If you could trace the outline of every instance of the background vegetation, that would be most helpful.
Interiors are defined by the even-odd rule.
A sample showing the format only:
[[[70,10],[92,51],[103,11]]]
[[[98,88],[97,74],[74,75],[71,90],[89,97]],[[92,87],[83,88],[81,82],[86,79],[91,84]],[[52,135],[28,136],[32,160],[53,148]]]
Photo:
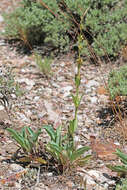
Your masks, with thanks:
[[[9,38],[14,38],[22,40],[28,45],[27,42],[32,45],[42,43],[43,45],[47,45],[53,48],[57,48],[60,51],[64,52],[68,51],[69,47],[73,49],[77,49],[78,26],[81,20],[82,15],[87,12],[84,18],[82,23],[82,27],[85,38],[82,42],[83,50],[83,54],[90,54],[92,50],[88,49],[89,45],[93,48],[97,55],[104,56],[106,51],[110,55],[117,56],[122,46],[126,44],[127,36],[126,28],[127,16],[127,0],[97,0],[99,1],[91,0],[75,0],[77,1],[69,0],[38,0],[40,1],[32,0],[23,0],[22,5],[10,14],[3,15],[6,23],[5,34]]]

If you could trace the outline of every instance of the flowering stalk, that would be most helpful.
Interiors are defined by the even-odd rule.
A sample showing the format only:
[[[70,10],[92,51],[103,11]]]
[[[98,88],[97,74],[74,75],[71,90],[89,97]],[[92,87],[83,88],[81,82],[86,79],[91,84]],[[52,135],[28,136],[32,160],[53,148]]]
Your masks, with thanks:
[[[83,59],[82,61],[81,54],[82,48],[83,48],[81,44],[82,44],[83,37],[82,32],[82,25],[81,23],[80,25],[80,33],[78,37],[78,56],[77,63],[76,67],[77,67],[75,75],[75,83],[76,91],[75,95],[72,95],[73,102],[75,107],[74,119],[70,121],[68,130],[69,138],[70,146],[74,148],[74,135],[76,130],[78,126],[78,120],[77,116],[79,107],[82,97],[82,94],[80,97],[79,93],[79,89],[81,81],[81,79],[80,70],[82,65]],[[82,19],[81,18],[81,22],[82,24]]]

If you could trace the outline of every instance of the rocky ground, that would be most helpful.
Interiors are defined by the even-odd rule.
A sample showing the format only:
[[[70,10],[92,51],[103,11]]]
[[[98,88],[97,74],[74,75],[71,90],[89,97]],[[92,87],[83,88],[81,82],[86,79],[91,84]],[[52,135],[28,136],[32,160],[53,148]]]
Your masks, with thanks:
[[[0,189],[13,189],[17,190],[21,189],[48,190],[60,190],[58,189],[67,190],[71,189],[78,190],[83,190],[83,183],[87,178],[87,190],[105,190],[109,189],[113,190],[115,183],[116,172],[115,174],[105,167],[107,163],[116,163],[116,157],[112,154],[117,146],[120,147],[120,142],[118,136],[114,133],[108,132],[111,127],[111,122],[114,121],[112,111],[111,113],[109,98],[104,88],[104,82],[107,82],[108,73],[114,68],[118,67],[125,63],[106,63],[102,62],[98,67],[94,64],[87,61],[83,63],[81,74],[82,78],[81,83],[81,93],[84,94],[78,115],[79,125],[76,135],[76,139],[80,145],[90,145],[92,149],[90,152],[94,156],[88,166],[83,168],[79,168],[72,174],[54,175],[53,170],[50,171],[46,168],[41,168],[40,173],[35,167],[31,168],[25,168],[19,164],[11,161],[11,156],[16,152],[17,148],[16,144],[14,143],[5,129],[9,126],[19,131],[24,126],[29,126],[33,129],[41,128],[43,124],[53,124],[54,128],[56,128],[61,124],[67,125],[68,121],[72,118],[74,110],[74,106],[72,103],[71,95],[74,91],[75,60],[73,54],[64,55],[59,58],[54,58],[52,65],[52,75],[48,77],[41,73],[35,62],[33,54],[29,55],[25,55],[17,52],[15,47],[7,43],[1,35],[0,42],[0,63],[1,75],[4,75],[6,68],[12,68],[15,75],[15,79],[20,85],[21,90],[23,94],[17,98],[13,93],[8,101],[11,106],[10,117],[4,106],[0,105],[0,184]],[[0,29],[4,31],[4,24],[2,14],[3,10],[8,11],[12,10],[12,5],[16,6],[16,2],[12,1],[1,0],[0,17]],[[42,135],[44,143],[47,138],[46,132]]]

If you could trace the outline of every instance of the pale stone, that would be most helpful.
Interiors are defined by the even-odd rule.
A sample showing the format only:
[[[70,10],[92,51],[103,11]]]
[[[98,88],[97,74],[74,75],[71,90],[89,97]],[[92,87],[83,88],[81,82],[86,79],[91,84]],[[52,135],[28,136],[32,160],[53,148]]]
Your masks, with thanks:
[[[10,168],[13,172],[19,172],[25,169],[21,166],[17,164],[12,164],[11,163]]]
[[[94,80],[90,80],[86,85],[87,88],[95,87],[99,85],[99,83]]]

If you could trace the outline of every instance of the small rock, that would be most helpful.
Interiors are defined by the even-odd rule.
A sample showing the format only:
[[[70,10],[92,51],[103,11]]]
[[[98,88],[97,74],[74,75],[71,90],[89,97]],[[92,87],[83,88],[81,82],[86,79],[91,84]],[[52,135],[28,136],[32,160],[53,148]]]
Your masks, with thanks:
[[[103,172],[95,170],[91,170],[87,172],[88,174],[87,176],[87,173],[84,177],[84,180],[87,180],[87,185],[90,186],[90,185],[94,186],[94,189],[97,190],[100,188],[102,190],[107,190],[110,183],[111,186],[111,184],[114,185],[115,181],[108,178],[103,175]]]
[[[34,187],[34,190],[49,190],[49,188],[42,183],[38,183],[40,184],[36,187]]]
[[[15,99],[18,97],[14,94],[11,94],[11,96],[14,100]]]
[[[3,22],[4,20],[3,16],[1,14],[0,16],[0,22]]]
[[[67,91],[69,91],[73,89],[73,87],[72,86],[69,86],[61,88],[66,92]]]
[[[22,78],[15,80],[21,84],[22,83],[26,83],[27,86],[26,87],[27,90],[31,90],[35,84],[35,82],[34,81],[27,78]]]
[[[48,93],[46,94],[51,94],[52,93],[52,89],[50,88],[45,88],[44,90]]]
[[[65,80],[66,79],[62,76],[61,76],[57,78],[57,81],[61,82]]]
[[[6,44],[4,40],[0,39],[0,46],[6,46]],[[2,71],[0,69],[0,76],[3,75]],[[0,31],[3,32],[4,32],[4,30]]]
[[[35,96],[34,99],[35,102],[39,100],[41,98],[39,96]]]
[[[30,110],[27,110],[23,112],[29,117],[33,114],[32,113]]]
[[[95,87],[99,85],[99,83],[94,80],[90,80],[86,85],[87,88]]]
[[[78,136],[75,136],[74,139],[75,142],[79,142],[79,140],[80,140]]]
[[[30,122],[29,118],[28,118],[22,113],[17,112],[16,114],[18,115],[21,120],[22,118],[22,121]]]
[[[74,88],[71,86],[67,86],[62,88],[61,87],[61,92],[65,95],[63,96],[64,98],[70,95],[70,91]]]
[[[59,89],[59,85],[55,83],[54,84],[53,82],[52,87],[57,88]]]
[[[93,104],[97,104],[98,102],[98,98],[96,97],[90,97],[90,102]]]
[[[43,110],[42,112],[37,114],[38,119],[39,119],[43,118],[46,114],[45,110],[44,112]]]
[[[15,182],[15,189],[21,190],[21,183]],[[12,189],[13,189],[13,188],[12,187]]]
[[[4,106],[0,105],[0,111],[4,110]]]
[[[89,88],[85,90],[85,93],[88,94],[92,92],[90,88]]]
[[[25,169],[21,166],[17,164],[12,164],[11,163],[10,168],[13,172],[19,172]]]
[[[53,173],[51,172],[46,172],[42,175],[49,177],[53,176]]]
[[[65,66],[65,62],[63,62],[60,64],[63,68]]]

